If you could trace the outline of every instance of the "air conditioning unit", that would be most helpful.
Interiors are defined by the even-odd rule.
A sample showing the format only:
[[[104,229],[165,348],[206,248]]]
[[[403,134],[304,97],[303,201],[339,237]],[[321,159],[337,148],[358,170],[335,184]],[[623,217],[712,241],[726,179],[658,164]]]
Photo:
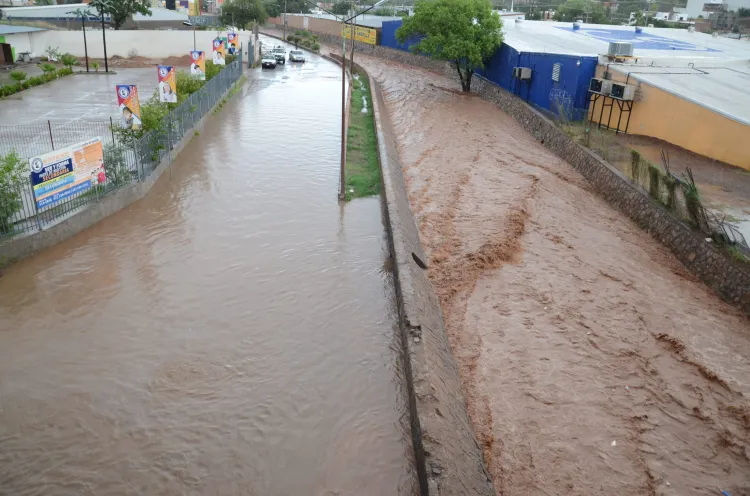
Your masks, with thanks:
[[[608,55],[613,56],[633,56],[633,44],[626,42],[610,42],[609,44]]]
[[[625,84],[621,83],[616,83],[612,82],[611,87],[610,96],[617,99],[631,101],[634,99],[636,88],[634,85]]]
[[[530,80],[532,76],[532,69],[525,67],[513,67],[513,77],[517,79],[524,80]]]
[[[612,81],[607,79],[591,78],[589,90],[592,92],[597,93],[604,95],[608,95],[611,93],[612,85]]]

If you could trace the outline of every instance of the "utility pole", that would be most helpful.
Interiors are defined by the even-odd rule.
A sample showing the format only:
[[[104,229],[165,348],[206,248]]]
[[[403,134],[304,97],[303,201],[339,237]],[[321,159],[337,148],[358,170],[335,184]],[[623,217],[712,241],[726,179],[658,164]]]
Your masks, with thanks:
[[[101,11],[99,13],[101,17],[102,30],[103,38],[104,62],[105,62],[105,72],[109,73],[108,72],[108,62],[106,46],[106,35],[105,30],[104,13],[105,12]]]
[[[287,0],[284,0],[284,25],[283,36],[285,42],[287,39]]]
[[[340,175],[340,185],[339,200],[343,202],[346,198],[345,191],[345,175],[346,139],[346,81],[346,38],[344,28],[346,23],[342,15],[342,86],[341,123],[341,130]]]

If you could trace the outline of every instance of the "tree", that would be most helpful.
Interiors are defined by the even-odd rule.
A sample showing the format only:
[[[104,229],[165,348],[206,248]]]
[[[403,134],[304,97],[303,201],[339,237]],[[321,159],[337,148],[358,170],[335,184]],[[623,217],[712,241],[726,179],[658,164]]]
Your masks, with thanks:
[[[91,0],[90,6],[96,8],[97,12],[101,12],[111,17],[111,24],[117,31],[134,13],[139,13],[143,15],[152,16],[150,6],[152,1],[148,0]]]
[[[269,17],[280,17],[283,13],[285,4],[284,0],[271,0],[265,2],[264,5]],[[286,13],[310,13],[309,5],[303,0],[286,0]]]
[[[609,22],[604,8],[602,4],[595,0],[568,0],[556,10],[554,20],[562,22],[573,22],[580,19],[590,23],[601,24],[605,24]]]
[[[333,4],[331,11],[333,14],[340,15],[347,15],[351,10],[353,6],[352,2],[346,1],[341,1]]]
[[[229,0],[222,6],[220,17],[220,23],[224,25],[245,28],[252,22],[264,23],[268,19],[268,14],[261,0]]]
[[[403,24],[396,32],[397,40],[402,43],[412,37],[421,37],[420,41],[412,47],[415,52],[425,54],[435,59],[448,61],[455,65],[461,81],[463,91],[470,92],[472,77],[476,69],[484,67],[484,62],[491,57],[502,42],[502,23],[498,14],[492,10],[491,0],[417,0],[413,16],[404,18]]]

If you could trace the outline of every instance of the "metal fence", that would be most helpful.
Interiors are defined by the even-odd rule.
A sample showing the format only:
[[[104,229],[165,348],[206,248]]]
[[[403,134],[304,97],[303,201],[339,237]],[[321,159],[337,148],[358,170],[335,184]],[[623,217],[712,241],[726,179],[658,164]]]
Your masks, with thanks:
[[[194,126],[203,117],[224,97],[226,92],[242,75],[242,52],[220,72],[168,114],[155,129],[149,131],[138,138],[125,136],[113,131],[113,121],[77,121],[59,124],[48,122],[43,124],[6,127],[0,127],[0,242],[24,232],[39,230],[72,214],[91,203],[96,202],[125,186],[144,180],[149,177],[164,158]],[[85,141],[100,136],[104,146],[105,181],[47,207],[37,208],[28,168],[22,173],[10,173],[6,168],[11,153],[24,162],[33,157]]]

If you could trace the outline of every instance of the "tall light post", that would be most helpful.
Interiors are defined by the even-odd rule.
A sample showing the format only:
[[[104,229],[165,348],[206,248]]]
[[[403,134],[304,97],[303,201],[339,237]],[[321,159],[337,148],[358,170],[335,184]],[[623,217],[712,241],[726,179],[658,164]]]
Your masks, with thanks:
[[[193,30],[194,46],[194,51],[197,50],[196,37],[196,29],[195,25],[191,22],[187,21],[183,21],[183,23],[182,24],[186,26],[192,26]]]
[[[83,9],[79,8],[74,11],[68,12],[66,13],[76,15],[76,18],[80,18],[82,23],[82,28],[84,40],[85,57],[86,65],[86,72],[89,73],[89,64],[87,46],[87,42],[85,26],[85,20],[91,15],[91,11],[88,9]]]
[[[111,0],[92,0],[90,3],[91,6],[95,7],[101,19],[102,32],[103,40],[103,46],[105,66],[105,72],[108,72],[108,62],[106,46],[105,20],[104,17],[106,12],[111,9]]]

